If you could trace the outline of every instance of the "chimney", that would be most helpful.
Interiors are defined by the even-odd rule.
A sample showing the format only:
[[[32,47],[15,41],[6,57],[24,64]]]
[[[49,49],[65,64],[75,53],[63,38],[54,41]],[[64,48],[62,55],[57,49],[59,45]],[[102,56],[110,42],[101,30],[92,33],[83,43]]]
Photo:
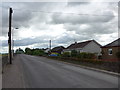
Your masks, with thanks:
[[[77,42],[74,43],[77,44]]]

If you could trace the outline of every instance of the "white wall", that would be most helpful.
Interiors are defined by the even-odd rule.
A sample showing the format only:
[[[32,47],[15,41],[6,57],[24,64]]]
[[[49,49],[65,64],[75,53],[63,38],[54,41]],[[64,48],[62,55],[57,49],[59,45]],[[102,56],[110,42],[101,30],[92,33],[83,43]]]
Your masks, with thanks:
[[[99,55],[101,53],[101,49],[99,45],[92,41],[93,42],[91,42],[83,48],[83,52],[98,53]]]
[[[63,50],[63,52],[67,52],[71,53],[71,50]]]
[[[101,50],[100,46],[93,41],[91,42],[83,48],[79,48],[73,49],[81,52],[85,52],[94,53],[101,54]],[[68,50],[64,50],[63,52],[67,52],[71,53],[71,50],[67,49]]]

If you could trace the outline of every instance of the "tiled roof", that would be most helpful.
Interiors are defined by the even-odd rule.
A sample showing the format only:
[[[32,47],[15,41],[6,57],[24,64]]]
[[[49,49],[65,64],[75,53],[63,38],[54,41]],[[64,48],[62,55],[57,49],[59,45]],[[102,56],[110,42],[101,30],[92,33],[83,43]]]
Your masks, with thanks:
[[[118,38],[118,39],[102,47],[109,47],[120,46],[120,38]]]
[[[62,46],[57,46],[59,47],[55,47],[51,50],[53,51],[56,51],[64,49],[66,49]]]
[[[82,48],[88,44],[89,43],[95,40],[90,40],[88,41],[77,43],[72,44],[65,49],[73,49],[78,48]]]

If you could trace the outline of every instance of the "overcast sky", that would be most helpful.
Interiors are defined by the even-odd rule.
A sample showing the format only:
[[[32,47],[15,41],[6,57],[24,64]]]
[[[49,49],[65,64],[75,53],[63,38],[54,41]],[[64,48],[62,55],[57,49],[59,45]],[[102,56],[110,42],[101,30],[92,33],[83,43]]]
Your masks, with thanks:
[[[2,5],[0,5],[0,8],[2,8],[2,36],[0,36],[0,38],[2,41],[2,52],[8,52],[8,46],[7,41],[8,37],[7,32],[8,34],[8,13],[9,7],[13,7],[13,13],[12,26],[14,42],[15,49],[19,48],[25,49],[26,47],[35,48],[45,48],[49,47],[49,40],[52,40],[52,47],[59,46],[63,45],[62,46],[66,47],[75,42],[75,41],[80,42],[93,39],[97,41],[100,45],[105,45],[117,39],[118,37],[118,3],[116,2],[95,2],[91,0],[88,0],[88,2],[25,2],[16,2],[2,3]],[[15,28],[19,28],[20,29],[15,29]]]

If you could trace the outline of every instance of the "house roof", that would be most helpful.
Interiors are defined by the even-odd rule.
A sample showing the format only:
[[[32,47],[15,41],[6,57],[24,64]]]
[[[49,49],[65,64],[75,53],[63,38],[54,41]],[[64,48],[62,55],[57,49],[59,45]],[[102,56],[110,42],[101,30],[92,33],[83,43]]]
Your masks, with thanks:
[[[102,47],[113,47],[120,46],[120,38],[118,38],[118,39]]]
[[[58,47],[54,47],[52,50],[52,51],[56,51],[64,49],[66,49],[62,46],[56,46]]]
[[[95,40],[88,40],[88,41],[77,43],[77,42],[73,44],[72,44],[65,49],[73,49],[78,48],[82,48],[89,44],[89,43],[93,41],[94,42],[100,46],[101,47],[100,43],[99,45]]]

